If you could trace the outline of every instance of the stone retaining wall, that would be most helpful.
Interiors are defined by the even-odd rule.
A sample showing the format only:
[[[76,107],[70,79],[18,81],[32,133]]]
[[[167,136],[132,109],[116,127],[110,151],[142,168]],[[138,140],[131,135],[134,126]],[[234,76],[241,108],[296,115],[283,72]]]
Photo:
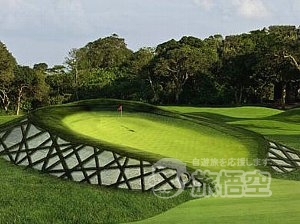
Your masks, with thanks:
[[[198,186],[203,184],[201,179],[190,178],[192,175],[187,172],[184,164],[173,166],[165,165],[160,161],[156,163],[144,160],[140,160],[126,156],[123,156],[115,152],[102,149],[98,147],[81,144],[75,144],[65,140],[55,134],[49,132],[31,123],[28,119],[24,120],[12,126],[0,130],[0,156],[1,156],[17,165],[33,168],[58,177],[79,182],[85,182],[91,184],[135,190],[148,191],[154,189],[158,191],[162,190],[181,189],[187,187]],[[294,150],[274,142],[269,142],[268,165],[277,172],[281,173],[285,173],[300,169],[300,152]]]
[[[280,173],[286,173],[291,172],[296,170],[300,170],[300,152],[292,149],[280,144],[273,142],[269,142],[268,163],[268,165],[272,167],[273,170]]]

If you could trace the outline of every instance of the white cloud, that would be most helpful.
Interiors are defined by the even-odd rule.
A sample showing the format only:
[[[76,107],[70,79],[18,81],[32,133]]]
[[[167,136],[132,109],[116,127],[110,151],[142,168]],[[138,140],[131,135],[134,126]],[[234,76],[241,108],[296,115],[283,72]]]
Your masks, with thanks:
[[[198,6],[208,11],[212,9],[214,6],[215,5],[214,0],[194,0],[194,3]]]
[[[40,38],[52,38],[51,35],[54,35],[58,37],[65,33],[76,35],[80,35],[90,31],[90,26],[87,20],[88,16],[85,11],[81,0],[55,0],[57,1],[46,0],[42,1],[38,0],[0,0],[0,30],[4,30],[8,32],[22,32],[30,35],[34,35]]]
[[[56,28],[62,29],[66,31],[71,31],[77,33],[88,31],[89,24],[88,23],[86,18],[89,16],[86,13],[82,4],[82,1],[78,0],[57,0],[59,1],[55,1],[51,2],[52,5],[51,10],[47,10],[47,23]]]
[[[271,12],[272,10],[267,7],[267,3],[271,4],[273,2],[270,0],[193,0],[194,4],[198,6],[200,8],[205,10],[206,11],[212,11],[216,14],[222,15],[226,14],[226,16],[233,17],[231,16],[236,15],[249,19],[258,19],[265,18],[269,17],[272,13]]]
[[[22,3],[23,3],[22,0],[0,0],[0,2],[1,6],[5,8],[5,6],[11,10],[14,10],[20,8]]]
[[[22,29],[22,27],[26,26],[27,20],[31,15],[35,15],[38,11],[38,8],[34,5],[32,1],[16,0],[0,0],[0,17],[1,21],[0,28],[4,29],[5,30],[15,30]],[[33,20],[32,23],[36,23],[36,20]]]
[[[233,3],[234,5],[237,9],[238,14],[244,17],[253,19],[258,18],[264,18],[269,17],[271,13],[270,12],[265,5],[262,0],[234,0]]]

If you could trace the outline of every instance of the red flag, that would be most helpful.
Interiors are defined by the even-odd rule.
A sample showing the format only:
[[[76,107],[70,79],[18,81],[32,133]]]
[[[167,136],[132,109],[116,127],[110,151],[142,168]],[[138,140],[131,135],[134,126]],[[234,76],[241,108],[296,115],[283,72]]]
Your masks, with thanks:
[[[118,109],[118,113],[119,111],[122,118],[122,112],[123,108],[122,105],[119,105],[117,111]]]
[[[122,112],[122,108],[123,110],[122,105],[119,105],[117,110],[120,112]]]

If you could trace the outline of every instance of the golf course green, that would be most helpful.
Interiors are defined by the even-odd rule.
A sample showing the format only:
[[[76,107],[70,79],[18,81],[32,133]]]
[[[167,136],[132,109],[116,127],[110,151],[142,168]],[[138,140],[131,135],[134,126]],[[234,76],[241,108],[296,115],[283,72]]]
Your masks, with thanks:
[[[237,138],[221,131],[212,128],[208,126],[205,127],[196,123],[182,119],[175,118],[146,113],[125,113],[122,117],[114,112],[104,111],[98,111],[94,112],[85,112],[75,113],[67,116],[63,119],[63,123],[74,132],[97,139],[101,141],[108,142],[121,147],[129,147],[137,150],[160,155],[164,157],[179,158],[184,162],[192,166],[192,162],[194,158],[218,159],[243,158],[249,158],[250,151],[244,143]],[[220,167],[214,166],[208,166],[204,167],[213,170],[220,170],[221,168],[236,169],[237,166]]]
[[[300,110],[296,108],[286,111],[261,107],[243,107],[221,108],[193,107],[163,107],[159,108],[139,103],[124,101],[95,100],[39,109],[30,115],[30,119],[44,128],[74,141],[98,144],[104,147],[113,148],[119,152],[126,153],[140,157],[155,159],[166,157],[176,158],[186,163],[191,168],[208,169],[212,171],[217,171],[221,169],[240,169],[246,171],[251,171],[261,167],[247,166],[232,166],[222,167],[214,166],[198,167],[193,165],[193,159],[212,158],[220,159],[241,158],[253,159],[258,158],[266,158],[266,148],[267,142],[262,136],[269,140],[275,141],[296,149],[300,150]],[[198,199],[191,198],[188,191],[173,199],[160,199],[149,193],[128,192],[123,190],[94,187],[62,180],[42,175],[34,171],[23,170],[0,159],[2,192],[0,196],[0,201],[4,206],[0,207],[0,223],[11,223],[13,217],[19,221],[24,220],[31,223],[45,223],[49,222],[62,223],[127,223],[137,221],[136,223],[299,223],[300,217],[300,178],[299,169],[293,173],[293,180],[288,176],[273,176],[271,185],[272,196],[260,198],[232,198],[210,197]],[[121,102],[124,109],[122,118],[116,109]],[[8,121],[8,117],[2,117],[2,123]]]

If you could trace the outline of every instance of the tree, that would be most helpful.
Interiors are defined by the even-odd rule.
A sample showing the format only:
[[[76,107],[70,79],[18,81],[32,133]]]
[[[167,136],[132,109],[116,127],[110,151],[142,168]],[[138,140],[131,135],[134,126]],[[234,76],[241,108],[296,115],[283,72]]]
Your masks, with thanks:
[[[228,97],[224,96],[225,92],[224,93],[225,87],[216,81],[218,81],[217,77],[217,73],[220,63],[219,52],[223,42],[223,37],[220,35],[215,35],[207,38],[203,41],[208,47],[211,51],[210,55],[214,57],[211,62],[211,66],[210,64],[205,71],[199,72],[194,76],[189,79],[186,83],[183,89],[183,93],[181,95],[181,102],[188,104],[221,104],[227,102]],[[193,44],[197,47],[197,42]]]
[[[47,75],[45,81],[49,87],[49,103],[52,104],[61,104],[61,103],[69,101],[74,93],[74,79],[72,73],[68,70],[62,65],[56,65],[51,68],[47,69]]]
[[[226,85],[233,91],[234,95],[234,99],[236,104],[241,104],[242,102],[245,91],[251,84],[251,77],[253,74],[253,66],[255,65],[256,61],[254,50],[256,45],[254,41],[251,39],[249,34],[241,34],[243,35],[227,36],[224,41],[221,50],[222,65],[221,66],[219,80]]]
[[[0,94],[1,104],[3,108],[7,113],[8,111],[10,103],[11,105],[11,100],[9,96],[9,94],[11,90],[11,84],[14,78],[14,69],[16,65],[17,64],[15,59],[12,55],[7,49],[5,45],[1,42],[0,43]]]
[[[129,60],[126,65],[124,66],[128,68],[128,71],[130,75],[127,76],[129,82],[127,82],[128,85],[132,84],[133,85],[130,89],[140,92],[139,96],[146,98],[150,98],[151,103],[156,102],[157,102],[159,98],[158,96],[157,89],[151,77],[151,61],[153,60],[155,53],[155,49],[148,47],[146,48],[142,48],[135,52]],[[148,94],[151,90],[152,94]],[[151,97],[147,96],[149,95],[153,95]],[[126,85],[124,86],[123,84],[124,90]],[[150,91],[147,90],[149,89]]]
[[[153,60],[153,72],[154,78],[160,77],[160,81],[162,81],[167,94],[168,93],[172,93],[174,96],[175,103],[179,103],[180,95],[182,92],[184,86],[189,79],[199,73],[207,73],[211,66],[216,61],[218,57],[216,48],[208,42],[192,37],[183,37],[180,41],[176,42],[176,43],[172,40],[161,45],[157,46],[157,54]]]
[[[33,92],[32,90],[33,95],[31,103],[32,103],[33,108],[35,108],[42,105],[49,104],[48,100],[50,88],[48,84],[46,82],[46,77],[49,70],[47,65],[36,69],[34,65],[34,80],[32,88],[33,88]],[[54,68],[59,69],[63,68],[61,67],[63,66],[54,66]],[[46,65],[45,62],[44,65]]]
[[[32,86],[35,78],[34,70],[27,66],[17,66],[15,70],[15,77],[13,85],[14,85],[16,93],[16,102],[17,106],[16,110],[16,114],[19,115],[21,106],[21,102],[26,92],[32,90]]]
[[[48,65],[45,63],[37,63],[39,64],[34,64],[33,69],[35,70],[46,71],[48,69]]]
[[[108,97],[102,90],[113,83],[114,82],[116,78],[116,74],[114,72],[103,69],[97,68],[99,69],[93,69],[88,72],[86,72],[83,74],[79,73],[79,79],[78,94],[80,99],[94,98],[103,97]]]
[[[15,70],[15,78],[13,84],[15,94],[16,108],[16,114],[19,115],[21,110],[22,102],[27,102],[25,103],[31,104],[34,102],[42,102],[47,98],[48,94],[48,86],[45,82],[45,74],[42,68],[34,65],[35,69],[33,69],[28,66],[22,66],[18,65]]]
[[[83,57],[85,49],[77,50],[79,49],[74,48],[69,51],[68,56],[65,61],[65,63],[67,67],[68,70],[69,68],[69,72],[73,77],[72,85],[74,89],[75,93],[75,99],[77,100],[79,99],[78,94],[78,86],[79,66],[79,62],[80,60],[82,65],[84,60],[86,61],[87,59]],[[85,65],[84,68],[89,66]]]
[[[111,36],[103,38],[104,39],[99,38],[99,39],[89,43],[84,47],[78,50],[82,56],[78,58],[78,63],[79,69],[93,69],[97,68],[108,69],[118,68],[131,57],[132,51],[128,49],[124,39],[115,34],[111,35]]]
[[[83,47],[79,49],[72,49],[69,53],[69,55],[66,59],[67,68],[74,77],[74,86],[75,98],[77,101],[80,97],[91,96],[95,96],[97,90],[98,92],[100,87],[102,90],[104,86],[109,83],[111,84],[113,80],[126,73],[121,70],[125,67],[123,65],[128,62],[134,52],[128,49],[124,39],[115,34],[111,35],[111,36],[99,39],[89,43]],[[83,91],[93,91],[93,93],[85,92]],[[102,83],[95,83],[100,82]]]
[[[299,82],[300,78],[299,76],[300,72],[298,62],[297,62],[300,58],[299,50],[300,50],[299,34],[299,30],[294,26],[272,26],[268,29],[264,29],[265,35],[258,42],[256,51],[258,52],[259,56],[259,62],[256,70],[256,79],[259,79],[265,86],[267,83],[271,83],[275,86],[274,89],[274,98],[278,101],[282,108],[285,108],[286,101],[286,97],[290,95],[288,87],[292,85],[292,82]]]

